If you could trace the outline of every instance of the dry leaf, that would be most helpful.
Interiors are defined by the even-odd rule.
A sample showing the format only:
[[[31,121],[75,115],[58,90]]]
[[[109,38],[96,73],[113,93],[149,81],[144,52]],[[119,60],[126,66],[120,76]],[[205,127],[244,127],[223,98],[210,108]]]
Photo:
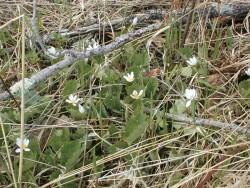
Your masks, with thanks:
[[[147,77],[153,77],[154,78],[162,74],[163,70],[162,72],[159,68],[154,68],[156,69],[151,69],[151,70],[144,73],[144,76]]]
[[[217,74],[215,74],[208,76],[208,82],[213,85],[216,86],[220,86],[226,82],[227,80],[227,78],[226,77],[221,75],[222,74],[215,73]]]

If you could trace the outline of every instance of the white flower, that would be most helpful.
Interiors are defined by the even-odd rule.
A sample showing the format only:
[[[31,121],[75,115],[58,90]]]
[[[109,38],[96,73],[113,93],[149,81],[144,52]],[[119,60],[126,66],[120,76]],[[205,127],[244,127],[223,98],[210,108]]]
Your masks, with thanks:
[[[56,50],[52,45],[49,49],[48,47],[48,51],[49,53],[54,55],[55,53],[56,55]]]
[[[139,94],[135,89],[132,93],[132,94],[129,95],[132,97],[132,98],[138,100],[136,99],[140,99],[138,98],[142,95],[143,91],[144,90],[140,90]]]
[[[186,107],[189,107],[191,103],[191,101],[197,99],[197,93],[195,89],[186,89],[184,95],[188,100],[186,104]]]
[[[187,61],[188,64],[192,66],[196,65],[197,63],[197,58],[194,56],[188,60]]]
[[[133,82],[135,78],[134,77],[134,72],[129,73],[131,74],[127,73],[127,76],[122,76],[129,82]]]
[[[17,144],[19,148],[14,151],[17,153],[21,152],[21,149],[24,149],[24,151],[31,151],[29,150],[31,149],[27,148],[29,143],[29,139],[24,139],[23,141],[23,145],[21,145],[21,139],[19,138],[16,139],[16,144]]]
[[[250,76],[250,67],[249,67],[245,69],[245,73],[249,76]]]
[[[133,19],[132,26],[136,26],[138,21],[138,18],[136,17]]]
[[[82,99],[78,98],[77,99],[77,95],[74,96],[73,94],[70,94],[69,98],[65,100],[67,101],[65,102],[72,103],[73,106],[77,106],[75,105]]]
[[[84,113],[85,111],[84,107],[79,104],[78,107],[79,107],[79,111],[80,113]]]
[[[86,51],[88,51],[92,50],[96,48],[99,48],[100,46],[97,42],[93,40],[93,46],[89,45],[88,46],[86,49]],[[88,60],[88,58],[85,58],[85,62],[89,61]]]
[[[96,41],[95,43],[94,41],[93,46],[89,45],[88,46],[86,49],[87,51],[91,50],[95,48],[98,48],[99,46],[99,45]]]
[[[88,137],[93,137],[98,136],[96,132],[92,132],[88,134]]]

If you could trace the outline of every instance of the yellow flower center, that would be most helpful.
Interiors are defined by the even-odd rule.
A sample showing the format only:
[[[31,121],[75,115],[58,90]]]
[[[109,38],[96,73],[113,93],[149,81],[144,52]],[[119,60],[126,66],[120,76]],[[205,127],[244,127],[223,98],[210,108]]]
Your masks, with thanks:
[[[139,98],[139,94],[137,93],[134,94],[135,99],[138,99]]]
[[[27,148],[27,145],[25,144],[23,144],[22,148]]]

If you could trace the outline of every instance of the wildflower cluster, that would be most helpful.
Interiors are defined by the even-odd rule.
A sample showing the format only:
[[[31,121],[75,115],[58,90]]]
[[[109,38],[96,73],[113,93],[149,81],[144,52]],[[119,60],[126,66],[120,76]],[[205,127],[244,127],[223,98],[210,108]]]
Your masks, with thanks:
[[[140,97],[143,93],[143,90],[140,90],[139,92],[135,90],[130,95],[133,99],[137,99],[136,100],[140,98]],[[123,77],[127,80],[125,81],[132,82],[135,80],[134,73],[135,72],[130,72],[132,73],[127,73],[127,77],[126,75],[124,76]]]
[[[197,99],[198,98],[198,94],[196,90],[194,89],[186,89],[184,93],[185,98],[187,98],[188,102],[187,100],[186,104],[187,109],[191,104],[192,101]],[[196,60],[198,59],[194,56],[190,58],[186,61],[189,66],[193,66],[197,65],[198,60]]]
[[[93,46],[89,45],[88,46],[86,49],[86,51],[88,51],[99,47],[99,45],[96,41],[95,43],[94,41]]]

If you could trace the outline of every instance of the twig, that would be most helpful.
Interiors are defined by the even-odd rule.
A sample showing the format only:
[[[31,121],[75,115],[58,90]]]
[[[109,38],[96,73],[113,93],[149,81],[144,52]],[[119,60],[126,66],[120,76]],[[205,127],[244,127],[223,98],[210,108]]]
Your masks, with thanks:
[[[79,52],[72,50],[66,50],[69,52],[73,52],[76,57],[73,57],[67,58],[40,71],[34,74],[30,77],[30,81],[32,82],[32,86],[29,88],[31,89],[33,88],[42,81],[43,81],[50,77],[54,74],[74,63],[85,58],[90,58],[90,57],[102,55],[113,51],[121,47],[139,37],[146,34],[146,33],[155,31],[160,27],[160,23],[156,23],[144,28],[134,31],[132,31],[128,33],[116,38],[113,42],[105,46],[86,51],[87,52]],[[11,96],[6,92],[4,92],[0,94],[0,100],[5,100],[9,98]]]
[[[54,54],[49,53],[44,46],[42,42],[42,40],[40,36],[37,28],[36,19],[36,7],[37,3],[36,0],[33,0],[33,13],[32,20],[31,20],[33,32],[34,32],[38,43],[39,43],[40,47],[44,53],[44,54],[48,56],[49,58],[54,59],[58,58],[58,56]]]
[[[187,21],[184,33],[183,34],[182,42],[181,43],[181,47],[183,47],[185,43],[188,32],[190,25],[191,21],[194,11],[195,4],[196,0],[192,0],[191,10],[189,14],[188,15]]]
[[[178,115],[174,115],[169,113],[166,113],[166,118],[169,119],[173,121],[177,121],[181,122],[198,126],[207,126],[216,127],[221,129],[225,129],[230,131],[233,132],[235,131],[240,132],[246,134],[250,134],[250,128],[246,128],[233,123],[223,123],[223,122],[206,119],[200,118],[195,118],[195,123],[193,119],[193,118],[186,117]],[[145,113],[149,114],[151,110],[148,108],[146,108],[145,111]],[[155,108],[154,110],[154,114],[156,114],[157,110]]]
[[[199,126],[208,126],[226,129],[231,131],[233,132],[235,131],[244,133],[249,134],[250,134],[250,128],[246,128],[233,123],[223,123],[219,121],[210,120],[206,119],[198,118],[195,119],[195,123],[193,120],[193,118],[190,118],[177,115],[173,115],[169,113],[166,114],[167,119],[170,119],[175,121],[179,121],[184,123],[193,124]]]
[[[72,37],[86,34],[95,32],[99,32],[100,28],[105,28],[105,31],[110,31],[112,27],[115,30],[119,29],[121,26],[125,25],[132,24],[134,18],[137,17],[138,21],[138,23],[140,23],[147,20],[162,20],[167,14],[168,13],[164,11],[158,12],[154,12],[152,11],[148,13],[139,14],[135,14],[125,18],[122,18],[110,21],[111,22],[106,22],[95,24],[90,25],[77,28],[77,31],[75,31],[63,30],[62,32],[58,32],[59,35],[63,37],[65,36]],[[48,35],[50,36],[45,36],[44,39],[45,44],[51,43],[49,42],[54,39],[54,36],[52,35]]]

